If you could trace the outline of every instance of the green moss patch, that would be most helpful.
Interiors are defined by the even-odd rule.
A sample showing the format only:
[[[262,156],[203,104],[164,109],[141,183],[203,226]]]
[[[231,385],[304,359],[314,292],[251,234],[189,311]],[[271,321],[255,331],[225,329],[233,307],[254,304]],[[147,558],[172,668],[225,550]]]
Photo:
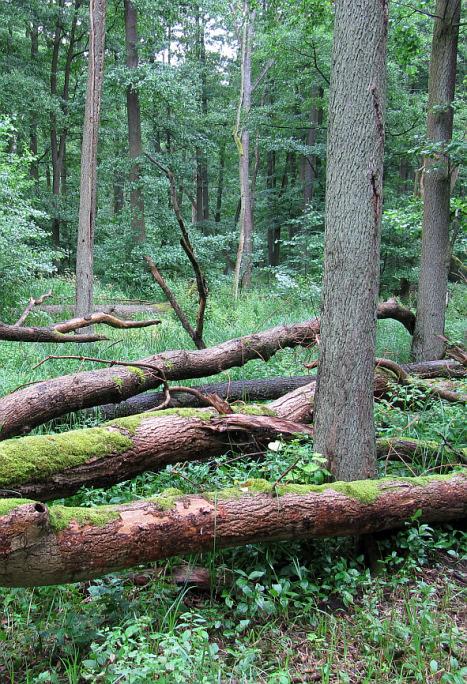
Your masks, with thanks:
[[[65,506],[54,506],[49,508],[50,522],[53,529],[57,531],[65,529],[73,522],[81,526],[91,525],[101,527],[119,518],[119,512],[109,507],[104,506],[93,508],[67,507]]]
[[[257,404],[247,404],[243,405],[232,406],[234,413],[249,415],[268,416],[272,417],[276,417],[276,412],[265,405]]]
[[[91,458],[101,458],[114,453],[122,453],[132,447],[132,440],[119,432],[100,427],[72,431],[54,435],[32,436],[6,441],[0,444],[0,487],[27,482],[34,480],[44,480],[48,476],[61,471],[84,463]]]
[[[8,514],[17,507],[27,504],[36,503],[33,501],[28,499],[12,498],[7,499],[0,499],[0,517],[4,516]]]
[[[210,420],[215,414],[208,410],[203,410],[195,408],[172,408],[159,411],[150,411],[143,413],[116,419],[104,424],[106,426],[122,428],[134,435],[140,426],[141,422],[149,418],[161,418],[173,415],[186,418],[196,418],[202,420]]]

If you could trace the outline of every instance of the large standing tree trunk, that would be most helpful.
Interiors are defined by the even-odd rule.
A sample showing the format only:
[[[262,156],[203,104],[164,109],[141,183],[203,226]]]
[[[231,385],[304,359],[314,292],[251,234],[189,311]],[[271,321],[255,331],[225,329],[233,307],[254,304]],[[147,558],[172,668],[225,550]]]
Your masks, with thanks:
[[[18,499],[4,500],[0,516],[0,586],[30,586],[82,581],[124,568],[177,555],[260,542],[362,534],[403,527],[415,513],[420,513],[419,522],[447,521],[465,516],[467,509],[467,478],[459,473],[443,477],[407,478],[387,478],[367,482],[336,483],[319,486],[271,484],[263,480],[253,480],[230,490],[182,496],[170,490],[151,500],[94,508],[48,507],[43,503]]]
[[[139,160],[142,154],[142,140],[139,95],[138,91],[130,84],[127,88],[127,108],[129,152],[130,159],[133,160],[130,172],[130,182],[131,225],[136,241],[141,242],[145,240],[144,198],[140,178],[141,174]],[[137,11],[133,4],[130,0],[125,0],[125,23],[126,57],[127,68],[134,69],[138,67],[138,56],[137,45],[138,41],[137,26]]]
[[[318,371],[315,417],[315,449],[328,457],[330,468],[337,479],[350,480],[371,477],[375,474],[376,460],[372,382],[374,365],[378,284],[384,141],[384,109],[386,78],[387,0],[375,3],[371,0],[337,0],[334,35],[333,60],[330,95],[326,191],[326,225],[320,357]]]
[[[436,4],[429,81],[427,131],[429,142],[438,146],[439,151],[424,160],[423,180],[424,192],[423,199],[424,205],[422,247],[417,305],[417,317],[412,349],[415,360],[432,360],[442,358],[446,346],[442,338],[444,332],[448,274],[450,252],[449,238],[450,192],[452,168],[446,148],[452,137],[453,121],[452,101],[454,97],[461,0],[437,0]]]
[[[105,34],[106,0],[90,0],[90,24],[88,76],[81,156],[81,173],[79,219],[76,264],[76,316],[87,316],[92,312],[93,296],[93,255],[97,186],[97,150],[105,49]]]
[[[239,153],[240,205],[240,236],[234,275],[234,294],[237,298],[241,287],[247,287],[251,286],[253,249],[253,215],[252,196],[250,183],[249,158],[250,135],[248,118],[251,107],[252,84],[251,77],[251,67],[252,45],[256,11],[251,11],[249,0],[244,0],[243,9],[243,24],[241,54],[241,82],[240,97],[235,138]]]

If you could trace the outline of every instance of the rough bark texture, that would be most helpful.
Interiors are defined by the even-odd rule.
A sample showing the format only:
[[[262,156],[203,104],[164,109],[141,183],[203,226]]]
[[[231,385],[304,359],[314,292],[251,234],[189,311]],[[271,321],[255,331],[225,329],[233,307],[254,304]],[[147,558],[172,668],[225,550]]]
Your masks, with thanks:
[[[412,350],[415,360],[439,359],[444,355],[445,341],[439,337],[444,335],[449,260],[450,256],[449,233],[451,178],[453,168],[445,148],[452,138],[453,120],[452,102],[454,98],[461,0],[437,0],[436,4],[429,78],[427,133],[430,143],[439,145],[440,151],[425,159],[423,173],[424,195],[424,206],[421,261],[417,305],[417,319],[413,341]]]
[[[105,34],[106,0],[90,0],[90,26],[87,88],[81,156],[81,172],[79,218],[76,263],[76,316],[88,316],[92,312],[93,292],[93,254],[97,193],[97,152],[105,51]]]
[[[326,223],[320,356],[315,413],[315,449],[328,457],[330,469],[338,479],[349,480],[373,477],[376,465],[372,381],[374,368],[378,283],[384,139],[384,108],[386,77],[387,0],[375,3],[371,0],[337,0],[334,33],[333,62],[330,93],[326,191]]]
[[[463,517],[467,512],[467,476],[455,474],[451,476],[401,479],[387,478],[376,481],[337,483],[315,487],[295,485],[274,487],[265,481],[251,481],[233,490],[179,497],[171,493],[152,500],[91,509],[52,507],[34,501],[5,500],[0,519],[0,586],[31,586],[83,581],[125,568],[177,555],[267,541],[272,542],[320,537],[365,534],[402,527],[416,512],[421,511],[419,522],[446,521]]]
[[[241,72],[241,89],[235,138],[239,152],[239,170],[241,197],[240,206],[240,236],[234,275],[234,293],[237,298],[240,287],[249,287],[251,283],[252,271],[253,233],[253,203],[250,183],[249,156],[250,136],[248,118],[251,107],[252,84],[251,77],[251,59],[255,17],[256,11],[250,8],[249,0],[244,0],[243,7],[243,22]]]
[[[11,492],[45,501],[70,496],[82,486],[105,487],[123,481],[148,470],[159,470],[166,465],[188,460],[204,460],[221,455],[240,443],[255,445],[256,452],[269,441],[283,435],[285,439],[298,433],[312,433],[309,427],[272,415],[260,415],[232,414],[220,416],[211,409],[180,409],[178,414],[172,410],[118,420],[102,426],[53,435],[25,437],[17,440],[3,442],[0,446],[0,497],[11,496]],[[307,410],[302,399],[302,414]]]
[[[306,385],[315,380],[313,375],[281,377],[205,384],[195,388],[203,394],[216,394],[225,400],[232,402],[241,401],[252,402],[278,399],[286,394]],[[135,396],[118,404],[107,404],[99,408],[100,414],[105,420],[131,415],[154,409],[164,401],[165,397],[164,392],[151,392]],[[467,371],[462,365],[455,361],[444,360],[424,363],[405,364],[401,367],[408,373],[423,378],[448,377],[446,378],[466,377]],[[172,396],[168,408],[187,407],[201,407],[199,399],[192,394],[178,393]]]
[[[131,215],[131,224],[135,238],[139,242],[144,241],[145,237],[144,198],[140,182],[140,167],[139,160],[142,154],[141,116],[140,112],[139,93],[131,84],[127,88],[127,109],[129,153],[130,159],[134,160],[132,164],[129,177],[131,188],[130,193]],[[125,10],[125,25],[126,63],[128,68],[135,70],[138,66],[138,58],[137,45],[138,41],[137,26],[137,11],[131,0],[125,0],[124,6]]]
[[[55,418],[77,410],[109,403],[117,403],[130,397],[160,386],[162,376],[166,381],[206,377],[236,366],[242,366],[250,360],[259,359],[266,361],[278,351],[287,347],[314,345],[319,331],[319,319],[287,326],[281,326],[259,333],[232,340],[204,350],[195,351],[177,350],[155,355],[136,362],[146,367],[123,368],[118,367],[89,371],[55,378],[26,387],[0,399],[0,439],[27,433],[33,428]],[[400,316],[397,306],[394,310],[395,317]]]

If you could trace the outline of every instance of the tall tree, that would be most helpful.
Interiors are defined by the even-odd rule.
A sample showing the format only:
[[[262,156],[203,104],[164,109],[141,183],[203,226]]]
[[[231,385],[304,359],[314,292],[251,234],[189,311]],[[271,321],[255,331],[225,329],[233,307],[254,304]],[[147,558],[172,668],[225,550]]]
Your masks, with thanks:
[[[450,250],[449,243],[449,228],[451,177],[453,169],[446,147],[451,140],[453,127],[453,113],[452,102],[454,98],[461,0],[437,0],[436,4],[428,88],[427,136],[436,151],[424,160],[423,177],[424,201],[422,247],[417,305],[417,317],[412,346],[413,357],[417,360],[434,360],[442,357],[446,348],[442,338],[444,332]]]
[[[144,197],[141,185],[141,172],[139,160],[142,152],[141,116],[138,90],[130,83],[126,90],[127,104],[129,155],[132,162],[130,173],[131,188],[130,193],[131,215],[131,224],[135,237],[138,242],[144,241],[146,236],[144,209]],[[125,16],[126,63],[128,68],[136,69],[139,63],[137,46],[138,42],[137,21],[137,11],[133,3],[129,0],[124,0]]]
[[[196,222],[203,222],[209,220],[209,194],[208,163],[206,151],[197,145],[196,152]],[[205,36],[205,24],[206,18],[198,6],[196,10],[196,51],[201,83],[200,92],[200,101],[201,111],[205,126],[208,112],[207,71]]]
[[[89,11],[90,26],[89,41],[88,73],[81,157],[80,199],[76,267],[76,316],[85,316],[92,312],[93,296],[93,254],[97,188],[97,150],[105,51],[105,34],[106,0],[90,0]]]
[[[252,70],[251,63],[254,26],[256,11],[251,9],[249,0],[244,0],[242,17],[241,64],[241,84],[236,129],[234,134],[239,153],[240,203],[240,236],[234,275],[234,295],[238,297],[239,289],[243,286],[247,287],[251,285],[252,269],[253,235],[253,213],[249,163],[250,134],[248,118],[251,107],[252,85]]]
[[[330,469],[338,479],[354,480],[372,477],[376,468],[376,457],[373,409],[373,381],[375,350],[376,314],[379,274],[379,256],[382,192],[384,137],[384,107],[386,82],[387,0],[376,3],[371,0],[336,0],[332,73],[330,91],[326,189],[326,220],[320,357],[319,361],[315,413],[315,449],[328,457]]]

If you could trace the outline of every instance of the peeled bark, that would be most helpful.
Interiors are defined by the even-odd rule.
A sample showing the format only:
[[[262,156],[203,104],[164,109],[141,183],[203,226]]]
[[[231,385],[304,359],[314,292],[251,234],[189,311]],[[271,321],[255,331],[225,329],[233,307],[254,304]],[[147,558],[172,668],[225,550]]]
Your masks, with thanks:
[[[0,399],[0,439],[25,434],[35,427],[67,413],[108,403],[118,403],[130,397],[160,386],[162,375],[166,381],[206,377],[219,373],[229,368],[245,365],[248,361],[259,359],[266,361],[280,350],[289,347],[314,345],[319,331],[319,319],[287,326],[281,326],[259,333],[232,340],[204,350],[193,351],[181,350],[165,352],[137,361],[147,367],[131,368],[115,367],[72,374],[37,383],[19,390]],[[399,309],[395,307],[394,316],[399,317]]]
[[[402,527],[420,510],[419,522],[443,522],[464,517],[467,512],[467,477],[461,473],[442,477],[408,478],[386,478],[376,481],[326,484],[321,486],[293,485],[276,487],[265,481],[250,481],[233,490],[191,495],[174,495],[173,490],[151,500],[89,509],[57,506],[50,508],[39,502],[9,499],[3,502],[0,516],[0,586],[37,586],[87,580],[139,564],[167,558],[172,556],[254,543],[373,533]]]
[[[129,329],[140,328],[160,324],[161,320],[125,321],[106,313],[98,312],[85,317],[75,318],[46,327],[27,327],[16,324],[10,325],[0,322],[0,340],[24,342],[44,342],[63,343],[72,342],[76,343],[85,342],[93,342],[107,340],[107,336],[86,333],[82,334],[66,334],[81,329],[86,328],[94,324],[101,324],[120,329]]]
[[[330,90],[326,193],[326,220],[320,349],[315,414],[315,449],[328,457],[330,470],[337,479],[352,480],[375,476],[376,456],[372,382],[374,367],[376,332],[376,316],[380,261],[380,230],[381,226],[386,76],[387,0],[336,0],[332,72]]]
[[[417,317],[412,348],[415,360],[441,359],[445,350],[444,332],[450,250],[449,236],[451,176],[454,169],[446,149],[452,137],[453,123],[453,103],[455,88],[457,53],[461,0],[437,0],[436,5],[429,79],[427,133],[429,142],[438,146],[436,153],[425,159],[423,168],[424,206],[422,237],[422,247],[417,305]]]

